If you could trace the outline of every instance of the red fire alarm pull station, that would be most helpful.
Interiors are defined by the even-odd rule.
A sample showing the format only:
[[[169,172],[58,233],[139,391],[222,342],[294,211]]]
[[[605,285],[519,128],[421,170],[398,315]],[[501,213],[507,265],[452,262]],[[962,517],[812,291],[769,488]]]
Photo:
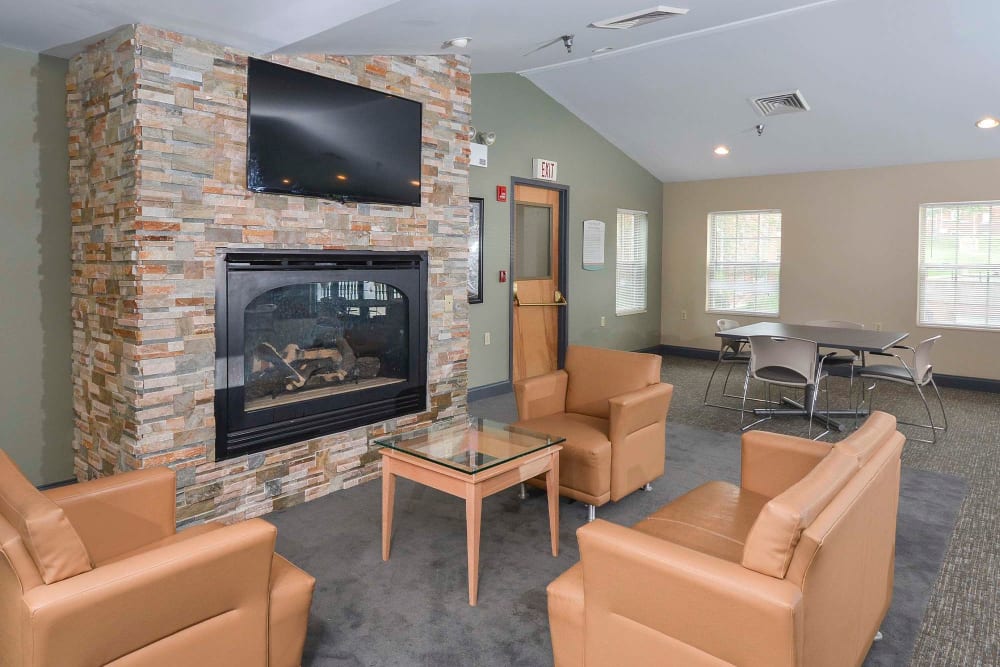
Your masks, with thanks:
[[[507,187],[499,184],[496,188],[496,200],[499,202],[507,202]]]
[[[507,271],[505,270],[500,270],[499,273],[499,282],[504,284],[507,280]]]

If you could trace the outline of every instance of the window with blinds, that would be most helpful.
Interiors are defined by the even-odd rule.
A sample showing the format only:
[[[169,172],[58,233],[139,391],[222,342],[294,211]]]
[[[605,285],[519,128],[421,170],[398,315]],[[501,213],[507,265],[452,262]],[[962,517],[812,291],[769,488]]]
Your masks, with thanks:
[[[985,329],[1000,329],[1000,201],[926,204],[920,207],[918,278],[918,324],[940,326]]]
[[[617,213],[616,309],[617,316],[646,312],[647,307],[648,212],[619,209]]]
[[[776,210],[713,212],[708,215],[708,233],[706,312],[777,316],[779,313],[780,264],[781,254],[781,210]]]

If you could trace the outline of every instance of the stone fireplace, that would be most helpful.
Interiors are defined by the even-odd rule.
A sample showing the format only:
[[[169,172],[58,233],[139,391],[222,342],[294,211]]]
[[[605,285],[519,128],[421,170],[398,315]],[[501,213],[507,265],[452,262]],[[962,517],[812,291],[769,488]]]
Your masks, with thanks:
[[[67,79],[73,236],[72,312],[76,474],[81,480],[151,466],[170,465],[178,474],[178,520],[183,524],[211,519],[238,520],[308,500],[378,477],[380,464],[371,440],[384,432],[413,428],[466,412],[468,342],[467,272],[468,133],[471,77],[465,57],[270,56],[275,62],[420,101],[423,105],[421,207],[337,203],[289,196],[251,193],[246,190],[246,54],[203,40],[142,25],[123,28],[72,59]],[[320,423],[339,411],[334,403],[392,403],[395,413],[373,412],[341,422],[334,433],[317,424],[241,448],[244,432],[271,422],[319,406]],[[236,316],[232,294],[219,301],[216,286],[255,261],[261,275],[274,275],[276,263],[296,258],[318,262],[295,285],[275,282],[263,290],[242,292]],[[389,264],[420,258],[416,309],[408,285],[388,278]],[[219,378],[217,324],[223,316],[228,344],[239,347],[240,362],[225,362],[226,377]],[[350,272],[350,254],[377,259],[367,278]],[[219,409],[215,393],[235,377],[240,390]],[[362,385],[375,391],[373,402],[349,397]],[[234,422],[228,407],[238,403],[245,414]],[[235,317],[243,327],[238,341],[230,335]],[[216,437],[223,426],[228,429],[221,448]],[[414,333],[426,348],[410,348]]]

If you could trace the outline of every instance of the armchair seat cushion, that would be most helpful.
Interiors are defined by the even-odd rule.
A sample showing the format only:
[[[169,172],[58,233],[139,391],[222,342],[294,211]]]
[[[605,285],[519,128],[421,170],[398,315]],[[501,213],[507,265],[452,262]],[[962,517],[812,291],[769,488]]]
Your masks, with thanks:
[[[633,526],[636,530],[733,563],[740,563],[747,536],[761,510],[770,499],[765,496],[722,481],[712,481],[696,488],[673,501]]]
[[[565,438],[560,456],[560,485],[564,494],[575,498],[569,490],[574,490],[582,494],[576,499],[602,505],[609,497],[612,449],[608,437],[609,421],[605,419],[574,413],[559,413],[554,415],[516,422],[518,427]],[[595,500],[602,497],[602,501]]]

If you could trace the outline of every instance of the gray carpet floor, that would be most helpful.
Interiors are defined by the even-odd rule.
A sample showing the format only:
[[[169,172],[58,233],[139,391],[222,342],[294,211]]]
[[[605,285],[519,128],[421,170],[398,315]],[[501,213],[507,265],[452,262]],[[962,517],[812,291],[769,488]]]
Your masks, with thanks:
[[[534,493],[521,502],[513,489],[489,498],[484,504],[479,606],[468,607],[465,561],[464,504],[444,494],[400,479],[398,486],[391,560],[380,561],[380,485],[368,484],[267,516],[279,529],[278,550],[317,578],[304,665],[412,665],[539,666],[552,664],[544,586],[579,559],[574,531],[586,521],[584,505],[561,501],[559,558],[550,556],[544,495]],[[934,592],[959,512],[967,495],[968,481],[957,475],[908,467],[904,468],[897,545],[897,573],[894,603],[883,626],[887,639],[875,644],[865,665],[905,665],[910,663],[927,605]],[[739,436],[677,421],[672,408],[668,431],[667,471],[651,492],[640,492],[600,510],[601,518],[628,526],[668,501],[705,481],[714,479],[739,480]],[[471,412],[509,422],[514,417],[512,399],[507,396],[472,403]]]

